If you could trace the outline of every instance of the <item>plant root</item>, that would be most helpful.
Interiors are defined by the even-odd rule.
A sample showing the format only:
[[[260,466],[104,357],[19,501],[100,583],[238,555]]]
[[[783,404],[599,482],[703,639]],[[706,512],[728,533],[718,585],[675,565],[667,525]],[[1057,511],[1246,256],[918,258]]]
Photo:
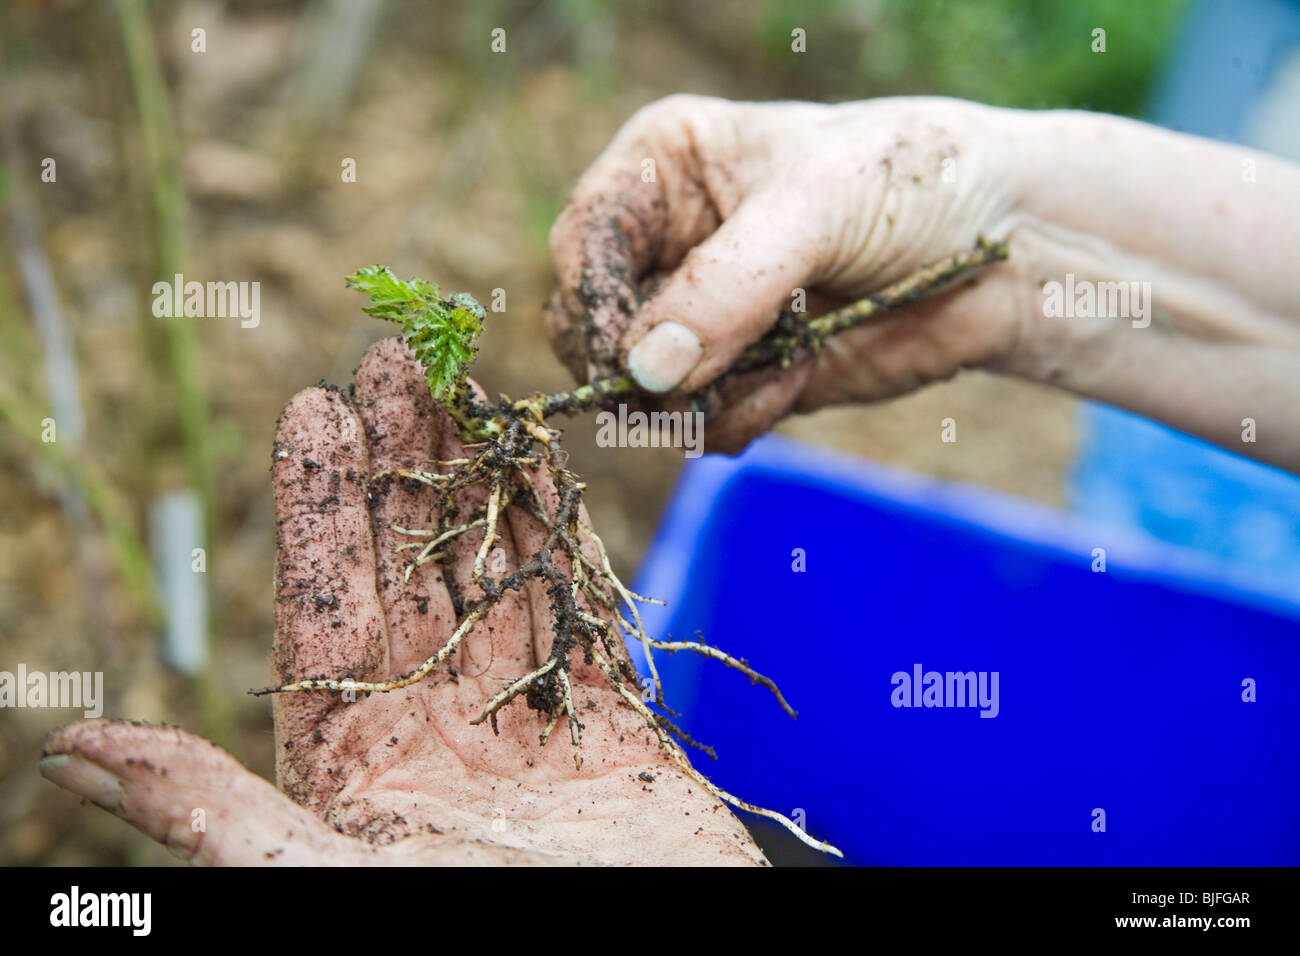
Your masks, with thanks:
[[[397,476],[429,487],[434,497],[429,510],[439,518],[437,529],[392,528],[396,533],[419,539],[396,550],[419,550],[406,566],[407,580],[415,568],[444,556],[440,548],[458,536],[483,529],[470,576],[483,594],[470,602],[453,589],[458,624],[439,651],[408,673],[380,681],[317,677],[251,691],[258,694],[312,691],[388,692],[415,684],[442,666],[508,590],[521,591],[530,580],[543,583],[550,598],[555,637],[548,658],[487,701],[473,724],[489,722],[496,733],[499,712],[521,698],[547,720],[539,738],[545,746],[562,718],[567,718],[575,767],[582,767],[582,725],[575,711],[570,673],[575,652],[588,664],[595,664],[626,703],[644,720],[664,751],[687,776],[725,804],[775,821],[813,849],[842,857],[838,848],[813,838],[784,815],[748,803],[713,784],[689,763],[686,746],[716,756],[674,723],[675,713],[666,705],[653,651],[695,653],[721,662],[769,690],[791,718],[797,715],[774,682],[751,667],[748,663],[702,641],[654,640],[647,634],[637,604],[659,603],[631,592],[613,571],[603,541],[579,516],[584,485],[566,466],[558,432],[545,425],[553,413],[576,414],[636,393],[630,378],[616,376],[580,386],[570,392],[478,405],[460,388],[451,388],[445,401],[466,442],[467,457],[429,463],[442,470],[390,469],[374,474],[371,480]],[[974,249],[932,265],[855,304],[810,321],[783,312],[772,332],[745,352],[728,374],[775,364],[783,366],[819,348],[828,337],[953,284],[1007,255],[1006,245],[981,238]],[[547,535],[542,545],[513,569],[497,572],[488,563],[505,509],[520,508],[541,523]],[[460,516],[456,496],[473,485],[487,488],[487,500],[472,515]],[[626,653],[625,637],[641,642],[649,673],[645,684]],[[555,488],[555,508],[548,508],[533,474],[546,473]]]
[[[474,531],[483,535],[475,554],[471,576],[483,595],[465,604],[453,634],[438,651],[410,672],[381,681],[318,677],[255,690],[254,694],[311,691],[389,692],[415,684],[447,662],[475,627],[509,590],[522,590],[530,579],[546,584],[556,633],[549,656],[533,670],[515,680],[485,703],[474,724],[488,722],[496,733],[498,713],[520,698],[548,720],[539,738],[544,745],[566,717],[575,767],[582,767],[582,725],[575,707],[570,672],[575,654],[598,667],[651,728],[663,749],[695,782],[726,803],[776,820],[810,846],[830,853],[839,851],[810,837],[780,813],[757,808],[716,787],[691,766],[683,747],[695,747],[714,755],[674,723],[654,661],[654,651],[690,651],[715,659],[770,690],[787,714],[795,715],[774,681],[720,649],[698,642],[659,642],[648,635],[636,605],[650,600],[631,592],[612,569],[603,540],[579,517],[583,485],[565,465],[557,434],[536,422],[534,406],[502,400],[496,407],[471,409],[475,413],[489,412],[505,422],[499,437],[481,444],[476,456],[439,473],[403,469],[380,473],[375,478],[393,475],[415,480],[432,490],[431,513],[441,516],[439,528],[414,529],[392,526],[393,531],[419,540],[398,546],[397,550],[420,550],[407,564],[406,573],[439,555],[438,549],[454,538]],[[541,523],[547,536],[537,551],[506,572],[493,574],[487,559],[500,536],[499,525],[508,506],[521,508]],[[642,679],[627,654],[623,635],[641,641],[651,673],[645,688],[654,708],[642,699]],[[458,516],[457,495],[473,485],[488,488],[487,501],[471,516]],[[533,475],[547,473],[555,487],[555,504],[549,510]]]

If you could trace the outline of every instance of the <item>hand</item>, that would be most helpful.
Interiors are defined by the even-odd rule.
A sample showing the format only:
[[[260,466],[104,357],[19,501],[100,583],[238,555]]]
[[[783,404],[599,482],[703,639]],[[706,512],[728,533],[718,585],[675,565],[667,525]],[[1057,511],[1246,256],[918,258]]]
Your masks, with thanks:
[[[659,393],[689,394],[713,381],[790,306],[796,288],[808,292],[807,312],[813,316],[867,294],[941,258],[969,249],[979,234],[1000,240],[1010,232],[1016,208],[998,127],[1007,112],[954,100],[897,99],[829,106],[795,103],[753,104],[675,95],[638,111],[582,178],[551,233],[551,252],[560,287],[547,309],[548,328],[558,354],[580,379],[626,367],[646,390]],[[972,366],[996,363],[1016,346],[1030,283],[1013,240],[1011,259],[971,285],[923,302],[832,339],[819,355],[779,372],[751,374],[725,388],[726,410],[705,431],[709,450],[738,450],[788,412],[892,396]]]
[[[975,366],[1023,378],[1129,409],[1254,457],[1300,472],[1300,433],[1291,425],[1300,392],[1300,299],[1293,259],[1300,236],[1300,167],[1234,144],[1217,143],[1102,114],[1068,111],[1016,111],[938,98],[896,98],[838,105],[733,103],[713,98],[674,95],[638,111],[582,178],[551,233],[551,255],[560,285],[547,310],[547,326],[557,353],[580,379],[626,367],[646,391],[679,397],[718,379],[722,411],[705,430],[706,450],[735,452],[789,412],[807,412],[828,404],[888,398]],[[975,280],[831,338],[819,354],[782,370],[723,376],[738,354],[767,331],[798,288],[807,291],[807,314],[816,316],[971,246],[979,234],[1008,243],[1010,257]],[[1048,312],[1046,290],[1075,279],[1081,286],[1139,289],[1142,314],[1099,306],[1068,319]],[[1246,421],[1259,423],[1258,437],[1242,440]]]
[[[477,627],[446,668],[405,689],[347,701],[335,692],[284,693],[273,697],[279,792],[215,745],[178,729],[107,720],[82,721],[51,734],[41,766],[43,775],[119,816],[191,862],[218,865],[283,864],[757,864],[764,859],[736,817],[682,773],[601,674],[577,661],[572,671],[583,714],[583,765],[576,769],[563,722],[548,745],[538,744],[545,719],[518,700],[499,714],[499,737],[488,724],[470,725],[491,695],[544,660],[552,640],[548,597],[536,585],[523,594],[512,592]],[[309,388],[290,401],[279,422],[272,465],[278,546],[274,667],[278,682],[320,674],[378,680],[408,671],[447,641],[455,617],[444,571],[467,597],[478,596],[470,575],[481,531],[457,538],[447,564],[425,563],[403,584],[404,554],[393,550],[413,540],[389,529],[434,527],[428,496],[398,480],[370,481],[374,473],[462,455],[457,429],[434,405],[414,358],[396,338],[374,346],[357,371],[354,402],[333,389]],[[500,545],[511,564],[520,550],[536,548],[542,529],[530,515],[511,509]],[[201,808],[204,830],[192,826]]]

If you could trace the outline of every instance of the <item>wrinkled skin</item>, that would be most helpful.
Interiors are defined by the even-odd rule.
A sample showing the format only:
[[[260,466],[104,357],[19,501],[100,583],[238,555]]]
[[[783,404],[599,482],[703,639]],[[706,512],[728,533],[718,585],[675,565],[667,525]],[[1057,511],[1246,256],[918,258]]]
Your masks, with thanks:
[[[499,714],[500,737],[488,725],[470,726],[487,699],[544,658],[552,638],[549,600],[539,586],[499,603],[453,659],[455,665],[403,690],[346,701],[328,690],[274,696],[278,790],[207,741],[178,729],[107,720],[85,720],[51,734],[41,769],[48,778],[114,813],[188,860],[203,864],[759,864],[765,861],[739,821],[665,757],[653,735],[598,671],[574,660],[575,698],[582,713],[584,764],[576,770],[565,719],[544,748],[537,738],[546,720],[519,700]],[[393,547],[413,541],[388,527],[430,528],[429,492],[380,479],[367,503],[368,475],[389,467],[414,467],[463,454],[451,420],[435,408],[412,355],[396,338],[374,346],[357,372],[353,405],[332,389],[310,388],[293,397],[279,423],[272,469],[278,541],[274,662],[277,682],[319,674],[377,680],[408,671],[447,641],[454,619],[444,568],[469,598],[477,595],[469,576],[481,531],[462,536],[447,564],[427,563],[402,584],[403,558]],[[512,508],[501,542],[509,566],[539,545],[543,534],[535,519]],[[193,810],[202,808],[205,830],[192,828]]]
[[[1124,408],[1292,471],[1300,471],[1300,431],[1292,427],[1300,391],[1300,304],[1293,258],[1300,241],[1300,166],[1260,153],[1098,113],[1001,109],[953,99],[902,97],[834,105],[734,102],[679,94],[650,104],[632,116],[580,180],[551,233],[551,255],[560,287],[548,306],[547,327],[557,354],[579,379],[625,368],[668,409],[680,408],[683,397],[717,380],[716,415],[704,428],[705,450],[735,453],[783,417],[833,404],[885,400],[973,367],[1028,380]],[[732,376],[725,371],[805,290],[810,317],[864,296],[927,265],[970,248],[980,234],[1007,243],[1010,257],[969,282],[834,336],[817,355],[786,368]],[[1099,308],[1088,319],[1049,317],[1044,289],[1068,276],[1089,283],[1148,282],[1146,325]],[[1242,439],[1245,418],[1261,423],[1258,438]]]
[[[1006,174],[1011,165],[988,128],[996,111],[953,100],[901,98],[830,106],[801,103],[740,103],[680,94],[655,102],[634,115],[581,179],[551,232],[550,249],[560,287],[547,306],[547,327],[557,354],[580,380],[626,367],[629,351],[657,324],[667,319],[687,325],[701,339],[702,356],[687,377],[667,392],[676,397],[710,384],[791,305],[794,289],[806,290],[808,315],[822,314],[972,245],[978,235],[1011,239],[1011,258],[973,286],[938,296],[832,339],[818,357],[780,372],[756,372],[725,385],[723,411],[705,432],[707,450],[735,452],[790,412],[810,411],[827,404],[888,398],[969,367],[993,364],[1013,347],[1024,315],[1029,258],[1011,226],[1016,205]],[[949,160],[960,174],[950,185],[941,176]],[[642,181],[645,160],[654,160],[654,182]]]

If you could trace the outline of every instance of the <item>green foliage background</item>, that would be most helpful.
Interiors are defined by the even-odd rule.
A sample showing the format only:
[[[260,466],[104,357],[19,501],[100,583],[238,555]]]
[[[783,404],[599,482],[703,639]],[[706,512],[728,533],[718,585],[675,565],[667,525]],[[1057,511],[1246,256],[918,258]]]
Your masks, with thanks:
[[[785,24],[809,19],[820,47],[830,45],[835,62],[856,62],[861,86],[875,95],[922,91],[977,100],[996,105],[1029,108],[1081,108],[1139,116],[1144,108],[1153,73],[1161,64],[1185,0],[1094,0],[1076,3],[1059,0],[888,0],[880,3],[840,0],[806,4],[793,0],[768,0],[760,25],[765,49],[774,60],[785,60],[789,34]],[[1105,29],[1106,53],[1092,52],[1092,35],[1095,28]]]

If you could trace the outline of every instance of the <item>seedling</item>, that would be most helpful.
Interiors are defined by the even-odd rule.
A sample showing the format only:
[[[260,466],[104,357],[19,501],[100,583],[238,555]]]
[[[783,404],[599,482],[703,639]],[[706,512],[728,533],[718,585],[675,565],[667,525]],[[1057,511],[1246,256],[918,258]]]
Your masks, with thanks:
[[[747,803],[713,784],[690,764],[685,748],[694,747],[714,756],[712,749],[692,739],[672,718],[679,716],[666,705],[653,652],[690,651],[719,661],[769,690],[791,718],[797,715],[773,681],[734,656],[701,641],[662,641],[648,635],[637,604],[659,603],[630,591],[614,571],[601,538],[580,516],[585,485],[566,466],[558,432],[546,420],[559,413],[574,415],[639,393],[627,376],[602,378],[563,393],[479,404],[469,390],[467,376],[485,314],[467,293],[443,297],[437,287],[421,279],[401,280],[385,267],[371,265],[346,280],[371,299],[366,314],[401,324],[404,338],[424,368],[431,393],[454,419],[467,446],[468,457],[435,463],[437,470],[401,469],[371,475],[373,481],[396,475],[428,486],[437,528],[392,530],[418,540],[401,548],[414,551],[405,573],[444,556],[444,545],[463,534],[482,534],[471,574],[483,595],[472,600],[452,590],[457,623],[446,644],[412,671],[382,681],[312,678],[252,691],[257,694],[326,690],[337,692],[388,692],[415,684],[445,664],[507,590],[522,590],[530,579],[545,583],[551,599],[555,637],[548,659],[488,699],[474,723],[489,722],[496,731],[499,711],[520,699],[545,717],[542,745],[566,717],[575,765],[582,767],[582,735],[569,676],[573,651],[597,665],[627,705],[642,717],[666,753],[692,779],[724,803],[778,822],[808,846],[841,857],[839,849],[813,838],[782,814]],[[980,239],[971,251],[937,262],[861,301],[810,321],[785,311],[767,336],[745,351],[728,374],[784,365],[820,348],[827,338],[952,284],[1007,256],[1006,245]],[[513,568],[488,567],[505,508],[521,507],[549,531],[544,544]],[[457,493],[477,484],[488,489],[486,503],[473,515],[459,515]],[[625,650],[624,636],[642,644],[649,674],[644,700],[641,679]],[[555,486],[555,506],[549,508],[533,475],[544,473]],[[692,407],[708,413],[714,405],[712,388],[688,397]]]

